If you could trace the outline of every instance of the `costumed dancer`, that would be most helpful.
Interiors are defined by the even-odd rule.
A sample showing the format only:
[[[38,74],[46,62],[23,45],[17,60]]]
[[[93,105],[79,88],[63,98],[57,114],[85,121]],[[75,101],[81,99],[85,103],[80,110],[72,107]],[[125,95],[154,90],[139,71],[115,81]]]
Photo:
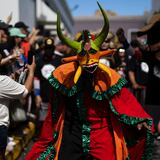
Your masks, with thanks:
[[[144,111],[142,107],[126,87],[126,80],[123,78],[116,72],[110,68],[99,62],[100,57],[112,54],[115,50],[98,51],[100,47],[107,35],[109,30],[109,23],[106,14],[98,2],[98,4],[104,18],[104,25],[102,30],[97,37],[93,40],[90,32],[86,30],[82,31],[81,40],[80,42],[72,40],[64,36],[60,27],[60,20],[59,15],[57,21],[57,33],[62,42],[74,49],[77,55],[72,57],[68,57],[63,59],[64,64],[55,69],[49,78],[49,81],[51,85],[51,97],[48,115],[45,120],[39,140],[35,143],[26,158],[26,160],[82,160],[86,159],[97,160],[124,160],[128,159],[135,160],[152,160],[153,130],[153,125],[152,118]]]

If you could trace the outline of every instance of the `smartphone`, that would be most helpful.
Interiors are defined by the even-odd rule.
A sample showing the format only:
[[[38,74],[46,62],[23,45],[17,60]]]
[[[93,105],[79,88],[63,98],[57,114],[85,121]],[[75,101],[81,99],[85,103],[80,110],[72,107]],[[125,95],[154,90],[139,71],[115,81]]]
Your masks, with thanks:
[[[28,54],[28,64],[31,65],[33,60],[33,56],[35,56],[35,53],[33,51],[29,51]]]

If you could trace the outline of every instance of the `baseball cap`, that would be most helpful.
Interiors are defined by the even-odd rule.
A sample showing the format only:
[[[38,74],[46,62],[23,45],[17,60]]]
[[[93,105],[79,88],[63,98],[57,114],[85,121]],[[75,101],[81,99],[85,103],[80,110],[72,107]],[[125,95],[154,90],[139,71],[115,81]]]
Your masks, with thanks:
[[[156,13],[158,14],[154,14],[149,20],[146,25],[137,32],[138,36],[141,36],[145,34],[150,30],[151,30],[154,25],[158,22],[160,22],[160,13]]]
[[[18,22],[14,25],[16,28],[22,28],[26,29],[29,28],[24,22],[20,21]]]
[[[23,34],[19,28],[18,28],[13,27],[9,29],[10,36],[15,37],[25,38],[26,36],[27,35]]]
[[[3,21],[1,19],[0,22],[0,29],[8,29],[9,27],[9,25]]]

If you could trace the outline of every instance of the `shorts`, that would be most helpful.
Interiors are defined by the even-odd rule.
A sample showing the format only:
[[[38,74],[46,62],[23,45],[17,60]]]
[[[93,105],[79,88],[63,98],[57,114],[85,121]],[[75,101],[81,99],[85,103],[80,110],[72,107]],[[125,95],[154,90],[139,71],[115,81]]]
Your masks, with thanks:
[[[6,149],[7,144],[8,132],[8,127],[3,125],[1,126],[0,127],[0,150],[2,150]]]

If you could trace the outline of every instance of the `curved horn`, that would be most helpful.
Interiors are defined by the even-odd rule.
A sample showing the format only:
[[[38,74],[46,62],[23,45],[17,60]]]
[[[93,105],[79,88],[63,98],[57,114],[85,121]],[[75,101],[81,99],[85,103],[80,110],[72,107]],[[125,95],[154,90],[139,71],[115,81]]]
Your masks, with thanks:
[[[76,61],[78,60],[77,56],[72,56],[70,57],[62,58],[62,60],[61,60],[63,63]]]
[[[60,40],[67,45],[72,48],[76,50],[80,50],[81,48],[81,43],[79,42],[74,41],[64,36],[61,29],[60,25],[61,23],[59,14],[57,14],[57,33],[59,37]]]
[[[99,57],[102,57],[112,55],[116,50],[117,49],[112,49],[110,50],[101,51],[98,53],[100,53]]]
[[[109,31],[109,22],[107,16],[105,12],[99,3],[97,2],[98,5],[102,13],[104,20],[104,24],[103,28],[99,34],[94,41],[94,42],[98,48],[99,47],[100,47],[103,42],[107,36]]]

